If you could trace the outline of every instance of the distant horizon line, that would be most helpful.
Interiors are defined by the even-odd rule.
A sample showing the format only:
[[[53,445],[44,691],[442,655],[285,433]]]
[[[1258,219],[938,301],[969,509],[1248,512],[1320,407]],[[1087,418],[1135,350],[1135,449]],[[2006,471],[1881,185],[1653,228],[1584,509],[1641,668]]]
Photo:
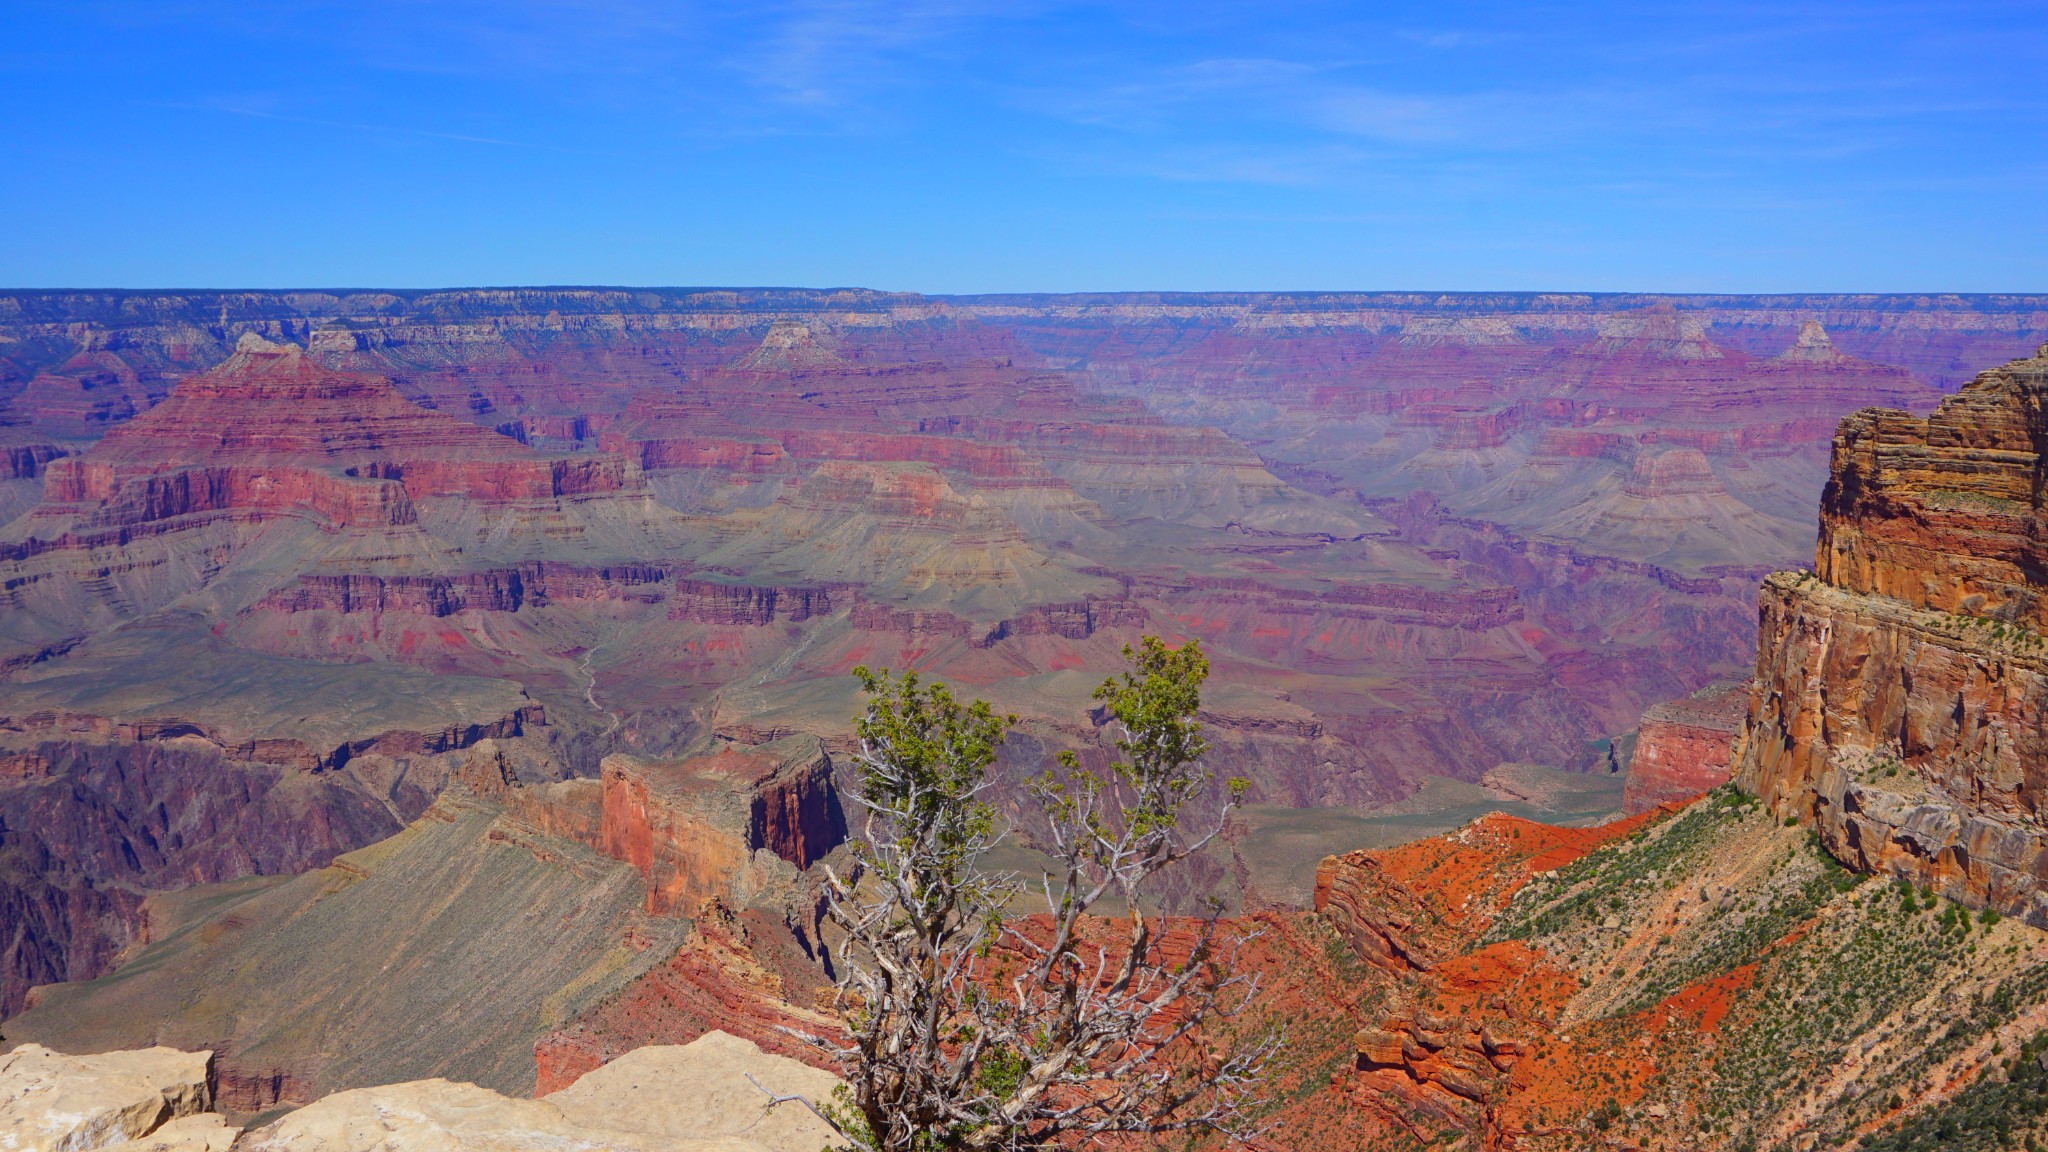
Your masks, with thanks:
[[[1100,289],[1029,291],[931,292],[846,285],[829,286],[704,284],[700,285],[531,283],[404,287],[361,285],[255,287],[95,286],[65,287],[0,287],[0,296],[29,297],[178,295],[183,296],[285,296],[309,294],[339,297],[384,294],[410,298],[439,295],[510,293],[658,293],[685,296],[726,293],[810,297],[845,295],[903,299],[970,302],[1043,299],[1081,300],[1138,297],[1175,300],[1366,299],[1516,298],[1554,300],[1598,300],[1641,299],[1684,301],[1731,299],[1750,301],[1866,301],[1873,305],[1916,300],[2008,304],[2022,302],[2034,307],[2048,307],[2048,288],[2028,291],[1854,290],[1735,291],[1731,290],[1346,288],[1342,289]]]

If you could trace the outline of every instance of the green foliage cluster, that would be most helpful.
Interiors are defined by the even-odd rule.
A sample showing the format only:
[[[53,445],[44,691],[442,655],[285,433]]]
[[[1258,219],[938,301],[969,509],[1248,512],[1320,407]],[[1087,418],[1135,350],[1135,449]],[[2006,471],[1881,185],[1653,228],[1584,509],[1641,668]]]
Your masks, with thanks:
[[[966,864],[971,847],[995,830],[996,810],[978,795],[985,774],[1015,717],[995,715],[986,700],[962,705],[942,682],[923,685],[914,670],[895,677],[860,666],[851,671],[870,698],[868,710],[855,720],[856,735],[870,746],[889,749],[891,772],[863,763],[862,791],[883,806],[904,805],[909,824],[926,831],[940,844],[952,877]],[[894,878],[894,860],[856,839],[866,864],[885,878]],[[912,882],[921,886],[939,878],[919,876]]]
[[[2048,1125],[2048,1033],[2042,1033],[2025,1043],[1993,1072],[1945,1102],[1910,1117],[1892,1129],[1864,1140],[1858,1147],[1864,1152],[2015,1152],[2021,1148],[2033,1152],[2048,1146],[2042,1136]]]
[[[1123,652],[1132,669],[1103,683],[1095,694],[1120,735],[1106,773],[1089,771],[1069,752],[1029,785],[1041,808],[1033,842],[1053,861],[1039,887],[1050,902],[1049,918],[1032,932],[1004,918],[1022,880],[986,865],[1004,830],[990,797],[997,752],[1015,718],[996,714],[985,701],[961,702],[941,683],[855,668],[869,703],[856,724],[858,785],[850,797],[862,816],[853,844],[858,866],[845,877],[827,867],[826,912],[842,936],[835,947],[846,1044],[815,1038],[846,1068],[848,1089],[825,1113],[856,1146],[893,1151],[1060,1148],[1101,1136],[1248,1132],[1262,1101],[1264,1072],[1281,1045],[1280,1031],[1232,1029],[1255,981],[1228,970],[1241,940],[1207,917],[1193,926],[1192,947],[1163,951],[1162,928],[1139,902],[1140,888],[1158,871],[1184,860],[1218,833],[1247,784],[1233,779],[1214,827],[1188,835],[1178,828],[1183,809],[1209,788],[1198,711],[1209,662],[1194,641],[1174,650],[1148,635]],[[1120,955],[1103,947],[1083,923],[1107,896],[1120,904]],[[1214,1060],[1188,1060],[1181,1051],[1197,1039],[1223,1045]]]
[[[1101,806],[1110,781],[1083,771],[1075,752],[1062,750],[1056,758],[1063,771],[1045,773],[1030,785],[1051,818],[1072,823],[1085,831],[1095,847],[1084,853],[1091,864],[1107,868],[1111,863],[1103,854],[1127,839],[1141,846],[1139,854],[1148,860],[1168,852],[1183,808],[1209,786],[1210,776],[1197,763],[1208,747],[1195,716],[1200,708],[1200,690],[1210,671],[1207,658],[1195,642],[1173,650],[1156,637],[1144,636],[1136,649],[1126,646],[1123,652],[1133,669],[1103,682],[1092,695],[1124,732],[1115,745],[1122,756],[1109,764],[1110,775],[1124,786],[1112,821]],[[1250,785],[1241,777],[1226,781],[1226,793],[1233,802],[1241,798]]]
[[[1654,826],[1639,830],[1618,843],[1606,845],[1558,869],[1551,878],[1525,886],[1487,932],[1486,942],[1515,939],[1532,941],[1594,926],[1611,913],[1626,921],[1633,908],[1659,892],[1683,882],[1692,865],[1707,853],[1731,824],[1758,810],[1759,802],[1726,786]]]
[[[2048,647],[2048,638],[2022,624],[1974,615],[1941,611],[1929,614],[1940,623],[1938,629],[1951,636],[1964,637],[1980,642],[1986,639],[2000,641],[2015,649],[2039,650]]]
[[[1762,956],[1771,944],[1814,916],[1839,895],[1853,890],[1864,879],[1810,844],[1798,850],[1780,866],[1775,882],[1752,903],[1713,910],[1673,948],[1655,957],[1632,998],[1619,1009],[1624,1013],[1644,1009],[1691,984],[1729,972]]]
[[[1873,783],[1894,779],[1908,768],[1897,755],[1889,752],[1882,752],[1870,757],[1854,767],[1852,771],[1852,776],[1860,782]]]
[[[1812,931],[1768,960],[1743,1011],[1749,1018],[1715,1060],[1708,1125],[1723,1133],[1744,1133],[1762,1117],[1775,1115],[1850,1056],[1884,1021],[1905,1021],[1906,1032],[1887,1035],[1888,1060],[1863,1069],[1852,1092],[1821,1116],[1815,1133],[1820,1149],[1851,1144],[1856,1129],[1886,1114],[1919,1092],[1934,1067],[2048,995],[2048,964],[2023,968],[1968,998],[1944,991],[1974,978],[1979,940],[1993,925],[1954,904],[1904,885],[1867,885],[1817,920]],[[1952,996],[1959,1006],[1942,1013],[1926,1009]],[[1754,1141],[1734,1140],[1732,1147],[1755,1146]]]

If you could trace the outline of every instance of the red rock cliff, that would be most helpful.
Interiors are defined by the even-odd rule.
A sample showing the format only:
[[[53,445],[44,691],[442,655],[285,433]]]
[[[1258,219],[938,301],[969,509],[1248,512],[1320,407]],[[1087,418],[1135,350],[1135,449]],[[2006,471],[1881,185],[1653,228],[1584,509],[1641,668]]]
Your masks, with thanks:
[[[652,761],[621,754],[606,757],[602,768],[603,800],[600,850],[635,867],[647,881],[649,912],[688,912],[706,898],[726,896],[756,850],[766,850],[804,869],[845,839],[845,824],[832,783],[830,759],[816,737],[797,736],[750,750],[730,750],[677,761]]]
[[[1832,474],[1824,496],[1815,574],[1778,573],[1762,588],[1756,689],[1737,760],[1737,780],[1779,810],[1810,822],[1832,854],[1861,870],[1908,876],[1952,898],[2048,924],[2048,835],[2039,824],[2048,776],[2048,646],[2043,645],[2044,535],[2042,438],[2048,435],[2048,350],[1982,374],[1925,420],[1891,410],[1867,410],[1845,419],[1834,441]]]
[[[413,500],[450,496],[490,502],[565,498],[626,491],[642,484],[637,468],[613,454],[550,458],[506,437],[410,402],[388,380],[327,369],[298,349],[247,335],[220,367],[182,382],[166,401],[115,429],[82,457],[54,460],[46,467],[43,521],[69,520],[68,533],[99,526],[130,527],[201,513],[230,514],[256,519],[307,514],[332,527],[414,524]]]
[[[1646,811],[1663,803],[1686,799],[1726,783],[1730,776],[1733,745],[1748,712],[1749,694],[1745,686],[1710,689],[1694,696],[1653,706],[1644,714],[1624,790],[1624,809],[1631,814]]]
[[[2044,542],[2041,438],[2048,429],[2042,406],[2048,391],[2048,348],[2036,356],[1983,373],[1924,420],[1895,410],[1867,409],[1844,420],[1834,440],[1832,474],[1823,497],[1816,573],[1830,585],[1854,592],[1883,595],[1908,605],[2040,627],[2048,618],[2040,593],[2048,578],[2048,542]]]

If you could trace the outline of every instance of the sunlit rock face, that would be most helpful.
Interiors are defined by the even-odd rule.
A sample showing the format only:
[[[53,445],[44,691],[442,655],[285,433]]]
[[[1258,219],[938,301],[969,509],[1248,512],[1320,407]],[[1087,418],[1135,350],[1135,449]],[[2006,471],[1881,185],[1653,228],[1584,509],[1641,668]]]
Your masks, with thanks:
[[[1712,687],[1692,696],[1656,705],[1644,713],[1630,761],[1624,795],[1624,809],[1631,813],[1643,812],[1665,803],[1688,799],[1726,783],[1731,777],[1733,745],[1747,717],[1750,693],[1746,685]]]
[[[2048,423],[2042,404],[2048,393],[2048,347],[2036,355],[1981,374],[1924,419],[1900,411],[1866,410],[1847,419],[1835,438],[1833,470],[1821,504],[1822,537],[1814,571],[1829,584],[1849,592],[1882,595],[1913,607],[2038,627],[2048,618],[2041,597],[2043,575],[2041,439]]]
[[[1959,899],[2048,924],[2048,838],[2038,823],[2048,763],[2043,724],[2048,698],[2048,649],[2042,644],[2042,435],[2048,431],[2048,353],[1980,374],[1927,419],[1887,410],[1860,411],[1841,425],[1823,505],[1815,571],[1771,576],[1762,592],[1756,699],[1737,768],[1741,783],[1814,824],[1831,851],[1863,870],[1903,875]]]

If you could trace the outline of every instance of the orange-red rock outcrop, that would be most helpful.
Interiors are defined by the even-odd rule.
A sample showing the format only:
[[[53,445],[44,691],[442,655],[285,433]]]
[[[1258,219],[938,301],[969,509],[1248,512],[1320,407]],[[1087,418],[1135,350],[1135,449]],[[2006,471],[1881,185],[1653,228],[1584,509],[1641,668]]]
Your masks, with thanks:
[[[2038,447],[2048,430],[2048,347],[2037,355],[1981,374],[1925,420],[1887,409],[1861,412],[1845,420],[1835,440],[1814,572],[1773,575],[1762,589],[1756,706],[1743,738],[1736,778],[1778,808],[1810,822],[1834,854],[1861,870],[1905,876],[1952,897],[2048,925],[2048,836],[2039,827],[2048,763],[2043,711],[2048,708],[2048,647],[2044,647],[2044,492],[2048,471]]]

